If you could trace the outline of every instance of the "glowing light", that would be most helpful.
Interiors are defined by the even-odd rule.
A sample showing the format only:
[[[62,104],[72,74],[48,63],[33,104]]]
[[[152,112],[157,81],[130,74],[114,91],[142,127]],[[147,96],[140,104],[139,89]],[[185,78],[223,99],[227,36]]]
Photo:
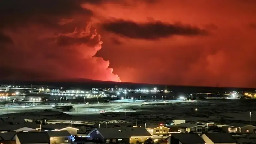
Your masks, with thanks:
[[[235,99],[239,98],[239,96],[238,92],[234,91],[230,93],[229,96],[230,99]]]
[[[186,99],[185,96],[179,96],[179,98],[177,99],[181,100],[185,100]]]

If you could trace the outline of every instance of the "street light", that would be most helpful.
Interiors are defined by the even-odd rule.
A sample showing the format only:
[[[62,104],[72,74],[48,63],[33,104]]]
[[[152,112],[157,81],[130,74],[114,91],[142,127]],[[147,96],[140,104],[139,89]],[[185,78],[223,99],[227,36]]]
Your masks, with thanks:
[[[124,92],[125,96],[125,100],[126,98],[127,91],[125,90]]]
[[[250,118],[250,123],[251,125],[251,120],[252,112],[249,112]]]

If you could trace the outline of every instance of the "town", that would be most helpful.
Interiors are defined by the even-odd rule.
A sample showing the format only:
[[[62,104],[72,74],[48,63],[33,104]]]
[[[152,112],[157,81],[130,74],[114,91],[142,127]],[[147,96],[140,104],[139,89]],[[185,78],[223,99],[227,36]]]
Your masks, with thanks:
[[[153,85],[134,88],[122,87],[117,85],[113,87],[94,87],[90,88],[57,86],[49,85],[13,85],[3,84],[0,88],[0,143],[26,144],[31,143],[53,144],[66,143],[75,144],[104,143],[135,144],[141,143],[148,144],[202,144],[222,143],[239,144],[256,143],[256,107],[253,106],[256,93],[255,89],[233,89],[235,88],[215,90],[195,88],[192,90],[184,92],[180,89],[170,87]]]

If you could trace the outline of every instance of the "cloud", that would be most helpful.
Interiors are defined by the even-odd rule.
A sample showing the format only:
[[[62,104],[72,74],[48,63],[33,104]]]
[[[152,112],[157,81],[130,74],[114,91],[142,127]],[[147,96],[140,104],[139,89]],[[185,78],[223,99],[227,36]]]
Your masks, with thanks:
[[[79,44],[85,44],[89,46],[94,46],[98,44],[100,40],[100,35],[97,34],[96,29],[89,26],[86,33],[84,29],[84,31],[85,32],[81,33],[76,29],[75,30],[73,33],[64,34],[60,34],[57,38],[57,43],[62,46],[68,45]]]
[[[11,38],[7,36],[3,33],[2,34],[0,30],[0,44],[12,44],[13,42]]]
[[[185,36],[191,36],[204,35],[208,33],[205,30],[187,25],[175,24],[171,24],[160,22],[140,23],[133,22],[133,21],[118,20],[112,22],[104,23],[103,26],[104,29],[110,32],[123,36],[136,39],[156,39],[168,37],[176,35]]]
[[[256,29],[256,23],[250,23],[249,26],[251,28]]]
[[[202,0],[192,1],[186,0],[182,1],[178,0],[167,1],[161,0],[140,1],[136,0],[0,0],[0,49],[0,79],[41,79],[82,78],[119,81],[119,75],[123,81],[134,82],[181,85],[226,86],[256,87],[255,78],[255,41],[254,20],[256,11],[253,0],[242,1],[238,0],[224,0],[206,1]],[[174,23],[179,21],[181,24]]]
[[[95,16],[94,20],[103,26],[101,31],[104,41],[104,48],[97,55],[102,56],[110,60],[111,64],[115,71],[122,79],[122,81],[133,82],[139,82],[178,85],[224,86],[245,87],[256,87],[255,79],[256,79],[255,71],[256,65],[254,57],[256,44],[254,38],[255,37],[254,24],[247,25],[254,22],[256,10],[254,5],[255,1],[251,0],[246,1],[232,0],[222,1],[224,0],[207,1],[201,0],[193,1],[185,0],[181,2],[180,0],[173,0],[169,1],[163,0],[157,0],[154,4],[146,3],[129,3],[132,5],[108,4],[104,4],[101,8],[97,5],[85,5],[84,7],[93,10]],[[206,31],[207,36],[201,36],[201,33],[192,36],[171,34],[161,35],[161,39],[157,37],[159,31],[147,32],[142,25],[157,23],[151,21],[159,21],[167,25],[177,26],[174,22],[180,22],[182,28],[187,26]],[[122,23],[127,22],[131,25],[121,25],[121,29],[118,25],[111,26],[116,22]],[[117,45],[113,39],[117,39],[121,41],[122,45]],[[107,23],[110,28],[106,30]],[[134,27],[139,29],[134,30]]]
[[[87,0],[85,1],[86,5],[87,3],[95,5],[103,4],[101,5],[108,4],[119,4],[128,6],[129,5],[139,4],[140,2],[140,4],[145,3],[154,4],[159,0],[148,0],[144,1],[132,0]]]
[[[82,0],[73,0],[75,1],[67,0],[15,0],[1,0],[0,3],[0,8],[1,12],[0,14],[1,20],[0,27],[14,25],[22,25],[33,22],[37,22],[41,24],[48,25],[57,25],[56,21],[59,21],[60,18],[67,17],[72,17],[74,14],[87,15],[87,17],[92,15],[92,11],[82,8],[81,9]]]
[[[107,81],[120,81],[120,79],[117,75],[113,73],[113,69],[109,67],[109,61],[105,60],[101,57],[94,56],[102,47],[102,42],[100,34],[91,25],[91,19],[93,14],[91,11],[81,7],[84,2],[83,0],[2,0],[0,3],[0,17],[1,21],[0,26],[0,44],[1,48],[0,59],[0,79],[11,80],[46,80],[65,79],[82,78]],[[12,43],[8,45],[7,43]]]

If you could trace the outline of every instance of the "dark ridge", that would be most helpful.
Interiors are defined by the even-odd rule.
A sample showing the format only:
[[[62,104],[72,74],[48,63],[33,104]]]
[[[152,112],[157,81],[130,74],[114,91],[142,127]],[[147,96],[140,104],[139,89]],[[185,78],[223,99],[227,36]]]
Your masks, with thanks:
[[[170,90],[174,92],[185,92],[189,93],[198,92],[215,92],[236,91],[255,91],[256,89],[254,88],[248,88],[228,87],[219,87],[199,86],[189,86],[169,85],[150,84],[142,83],[121,82],[104,81],[85,79],[68,79],[66,80],[43,81],[1,81],[0,79],[0,84],[24,85],[44,85],[57,87],[72,88],[84,89],[99,88],[126,88],[130,89],[143,88],[152,88],[156,87],[159,89],[166,89]]]

